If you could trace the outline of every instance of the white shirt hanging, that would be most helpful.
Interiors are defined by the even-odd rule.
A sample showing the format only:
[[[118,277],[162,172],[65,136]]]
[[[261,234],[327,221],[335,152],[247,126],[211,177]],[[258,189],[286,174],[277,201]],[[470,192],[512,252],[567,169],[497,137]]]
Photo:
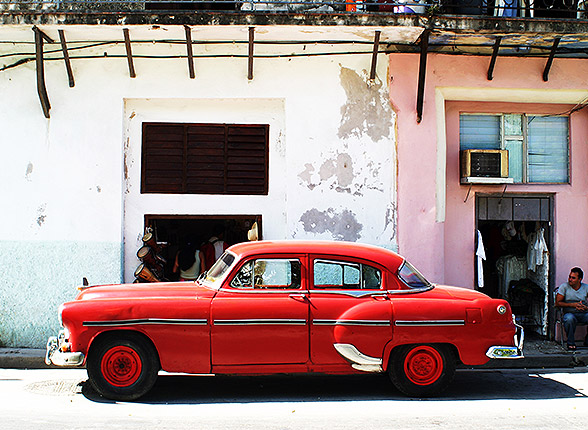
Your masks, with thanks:
[[[477,229],[477,247],[476,251],[477,261],[477,282],[478,288],[484,288],[484,280],[483,267],[482,260],[486,260],[486,256],[484,248],[483,243],[481,232]]]

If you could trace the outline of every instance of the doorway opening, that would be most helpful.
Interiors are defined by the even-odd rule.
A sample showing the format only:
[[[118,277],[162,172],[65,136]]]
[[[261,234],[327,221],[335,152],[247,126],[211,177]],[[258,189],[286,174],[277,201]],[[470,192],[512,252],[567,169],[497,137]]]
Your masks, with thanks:
[[[144,216],[145,230],[152,233],[158,260],[162,267],[161,280],[175,281],[179,279],[179,274],[173,271],[175,260],[179,251],[190,242],[196,243],[197,250],[213,236],[219,237],[229,246],[237,243],[249,241],[249,232],[256,227],[257,235],[257,240],[261,240],[262,224],[262,215],[213,215],[209,216],[195,215],[173,215],[149,214]],[[206,262],[207,269],[215,262]]]
[[[504,299],[509,302],[518,323],[524,327],[526,332],[546,336],[550,333],[550,307],[553,303],[552,295],[550,262],[553,239],[552,221],[553,217],[553,196],[492,196],[478,195],[476,199],[476,225],[481,237],[486,259],[482,261],[482,277],[476,263],[477,281],[476,289],[494,298]]]

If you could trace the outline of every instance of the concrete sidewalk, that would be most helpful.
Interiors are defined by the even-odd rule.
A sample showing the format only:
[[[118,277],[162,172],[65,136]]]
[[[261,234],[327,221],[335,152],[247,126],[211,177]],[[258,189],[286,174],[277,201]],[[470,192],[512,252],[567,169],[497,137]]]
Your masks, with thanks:
[[[531,339],[525,341],[524,350],[525,358],[516,360],[493,360],[482,366],[476,366],[485,369],[516,368],[551,368],[584,367],[588,368],[588,347],[579,346],[575,352],[568,352],[558,343],[552,341]],[[0,348],[0,368],[31,369],[38,369],[51,368],[44,363],[45,349]]]

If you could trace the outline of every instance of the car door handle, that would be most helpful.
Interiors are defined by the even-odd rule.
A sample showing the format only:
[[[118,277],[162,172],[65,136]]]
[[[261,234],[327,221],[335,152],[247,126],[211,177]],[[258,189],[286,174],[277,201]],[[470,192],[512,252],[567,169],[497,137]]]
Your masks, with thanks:
[[[291,294],[290,293],[289,298],[299,301],[304,301],[304,303],[307,299],[307,295],[303,293],[299,293],[301,294]]]

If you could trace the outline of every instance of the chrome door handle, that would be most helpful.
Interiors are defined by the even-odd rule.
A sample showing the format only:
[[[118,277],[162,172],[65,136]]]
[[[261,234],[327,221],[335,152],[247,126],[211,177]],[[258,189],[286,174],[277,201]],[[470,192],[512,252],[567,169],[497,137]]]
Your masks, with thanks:
[[[301,294],[291,294],[290,293],[289,298],[300,301],[306,301],[307,299],[307,295],[303,293],[299,293]]]

